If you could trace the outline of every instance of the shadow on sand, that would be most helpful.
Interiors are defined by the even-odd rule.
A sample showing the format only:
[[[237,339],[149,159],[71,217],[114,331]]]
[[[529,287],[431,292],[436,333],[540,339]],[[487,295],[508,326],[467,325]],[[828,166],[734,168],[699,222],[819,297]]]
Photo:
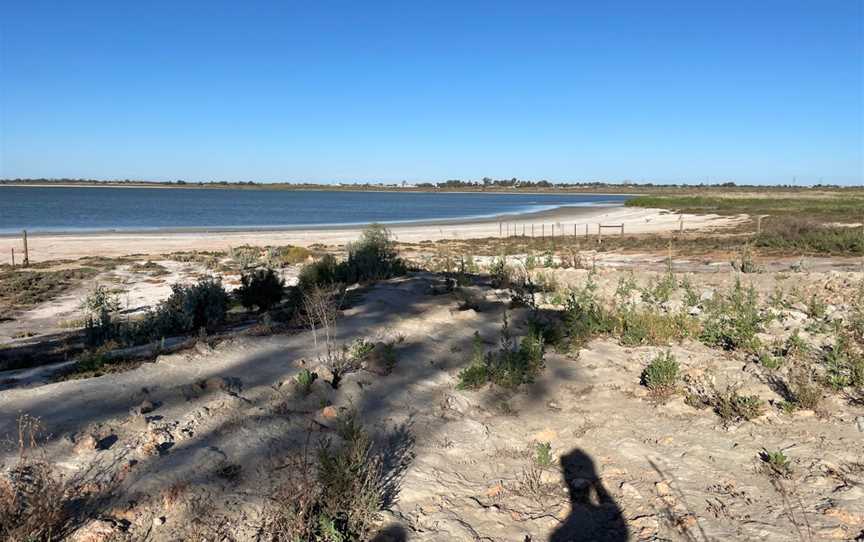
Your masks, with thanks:
[[[571,512],[564,522],[549,537],[549,542],[579,542],[583,541],[624,542],[628,539],[628,530],[620,509],[614,500],[607,492],[595,469],[593,460],[585,453],[577,448],[562,456],[560,461],[563,478],[568,489],[571,506]]]

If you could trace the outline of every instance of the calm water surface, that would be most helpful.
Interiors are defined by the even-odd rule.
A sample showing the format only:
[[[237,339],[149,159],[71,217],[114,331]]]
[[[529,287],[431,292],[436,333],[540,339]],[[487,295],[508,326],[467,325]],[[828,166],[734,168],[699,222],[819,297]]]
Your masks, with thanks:
[[[144,188],[0,187],[0,233],[9,234],[25,229],[35,232],[62,232],[120,230],[268,228],[364,224],[374,222],[391,223],[445,219],[488,217],[502,214],[535,212],[566,206],[618,205],[624,202],[628,196],[612,195],[433,193],[295,191],[216,189],[160,189]]]

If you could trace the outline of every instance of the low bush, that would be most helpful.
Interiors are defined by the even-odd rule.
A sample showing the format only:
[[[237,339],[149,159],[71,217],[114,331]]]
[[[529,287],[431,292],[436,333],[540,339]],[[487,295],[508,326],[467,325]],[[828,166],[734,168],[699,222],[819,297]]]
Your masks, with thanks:
[[[83,523],[97,516],[100,506],[110,499],[116,486],[116,481],[110,478],[97,479],[94,469],[86,467],[74,475],[65,477],[51,464],[41,458],[45,441],[44,431],[39,420],[26,414],[18,417],[18,459],[11,467],[0,475],[0,540],[15,542],[48,542],[67,539]]]
[[[501,333],[499,350],[484,353],[479,334],[475,334],[473,355],[469,365],[459,373],[457,389],[477,389],[489,382],[507,389],[515,389],[521,385],[533,382],[543,368],[544,344],[543,337],[532,331],[522,339],[518,346],[510,334],[508,320],[505,312]]]
[[[372,224],[365,229],[359,241],[348,245],[348,256],[343,269],[344,276],[342,281],[350,283],[385,279],[405,274],[407,270],[405,263],[400,259],[390,232],[386,227],[378,224]]]
[[[856,387],[864,386],[864,353],[854,348],[845,334],[839,332],[834,346],[829,349],[825,357],[826,375],[826,383],[834,389],[839,390],[849,386]]]
[[[726,350],[742,349],[755,352],[759,351],[759,343],[756,334],[762,331],[762,327],[765,320],[760,313],[756,291],[752,286],[746,289],[737,280],[732,290],[725,295],[717,296],[716,300],[709,305],[706,318],[703,324],[700,338],[706,345],[720,347]]]
[[[298,389],[303,396],[308,395],[314,382],[318,377],[317,373],[310,371],[307,369],[302,369],[295,377],[295,383]]]
[[[241,277],[241,286],[237,289],[236,294],[242,305],[248,309],[255,307],[261,312],[265,312],[280,302],[284,296],[285,288],[284,280],[271,268],[260,268],[243,273]]]
[[[759,455],[768,473],[772,475],[783,476],[787,476],[791,471],[791,462],[782,450],[774,451],[763,450]]]
[[[138,343],[151,341],[174,335],[179,335],[201,330],[210,331],[223,323],[226,317],[229,300],[229,296],[218,278],[205,277],[192,285],[176,284],[172,286],[172,295],[162,302],[153,310],[148,313],[143,320],[131,323],[122,330],[121,337],[125,342]]]
[[[80,308],[85,315],[89,317],[99,317],[103,312],[112,313],[116,312],[121,308],[121,304],[117,295],[111,292],[108,288],[103,285],[96,285],[85,297],[80,304]]]
[[[726,422],[747,421],[754,419],[762,415],[766,409],[765,402],[756,395],[742,396],[734,389],[729,389],[724,392],[717,392],[711,402],[715,412]]]
[[[860,229],[855,227],[827,226],[820,223],[792,218],[785,219],[769,219],[766,224],[766,230],[754,238],[754,245],[760,247],[788,252],[793,251],[798,254],[819,254],[860,255],[864,254],[864,238],[861,234]]]
[[[339,445],[328,439],[320,441],[316,454],[291,458],[283,471],[289,477],[272,498],[278,504],[269,511],[267,525],[272,540],[279,542],[313,541],[338,542],[368,539],[385,499],[386,484],[383,473],[383,455],[374,451],[372,440],[352,415],[339,420],[336,429]]]
[[[326,255],[317,261],[304,266],[298,278],[298,285],[301,291],[317,286],[328,286],[340,283],[350,283],[380,280],[402,275],[407,272],[407,266],[399,256],[389,230],[380,225],[374,224],[365,229],[359,241],[348,245],[348,258],[340,263],[332,255]]]
[[[689,337],[697,335],[699,327],[696,320],[683,313],[667,314],[651,310],[640,310],[633,308],[625,308],[615,315],[614,324],[614,331],[619,337],[619,342],[626,346],[651,345],[666,345],[673,341],[679,342]]]
[[[678,380],[679,370],[679,364],[673,355],[669,352],[665,352],[654,358],[645,369],[641,376],[641,382],[645,386],[653,393],[659,395],[668,395],[674,392]]]

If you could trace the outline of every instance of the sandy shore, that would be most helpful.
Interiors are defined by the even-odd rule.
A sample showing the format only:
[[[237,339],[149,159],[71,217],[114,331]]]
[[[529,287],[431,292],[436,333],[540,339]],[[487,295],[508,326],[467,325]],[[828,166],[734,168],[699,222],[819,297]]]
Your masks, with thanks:
[[[294,245],[307,246],[315,244],[341,245],[356,239],[362,231],[362,227],[332,227],[327,228],[263,231],[108,232],[104,233],[60,234],[30,235],[29,244],[30,260],[34,262],[57,259],[72,259],[87,256],[100,256],[111,257],[133,254],[157,254],[189,250],[210,251],[248,244],[253,245]],[[572,207],[539,213],[482,219],[394,225],[389,227],[398,241],[415,242],[428,240],[496,237],[507,232],[530,235],[533,226],[535,235],[550,235],[554,226],[555,235],[579,233],[584,234],[587,225],[590,234],[597,234],[598,225],[624,224],[625,233],[655,233],[679,230],[679,215],[664,210],[621,207],[576,208]],[[734,225],[740,218],[711,215],[686,215],[682,216],[687,231]],[[14,237],[0,237],[0,261],[10,262],[13,248],[16,255],[16,261],[20,263],[23,252],[22,239]],[[616,230],[604,230],[604,234],[612,234]]]

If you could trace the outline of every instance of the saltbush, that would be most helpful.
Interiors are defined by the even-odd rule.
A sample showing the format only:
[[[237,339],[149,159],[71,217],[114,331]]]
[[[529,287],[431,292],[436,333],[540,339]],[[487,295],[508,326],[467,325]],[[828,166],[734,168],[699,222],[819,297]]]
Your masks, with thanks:
[[[665,352],[654,358],[644,370],[641,376],[642,383],[653,393],[666,395],[674,391],[678,379],[679,371],[679,364],[673,355],[669,352]]]
[[[261,268],[242,273],[241,286],[237,289],[236,294],[242,305],[248,309],[255,307],[261,312],[265,312],[281,301],[285,290],[284,280],[272,268]]]

